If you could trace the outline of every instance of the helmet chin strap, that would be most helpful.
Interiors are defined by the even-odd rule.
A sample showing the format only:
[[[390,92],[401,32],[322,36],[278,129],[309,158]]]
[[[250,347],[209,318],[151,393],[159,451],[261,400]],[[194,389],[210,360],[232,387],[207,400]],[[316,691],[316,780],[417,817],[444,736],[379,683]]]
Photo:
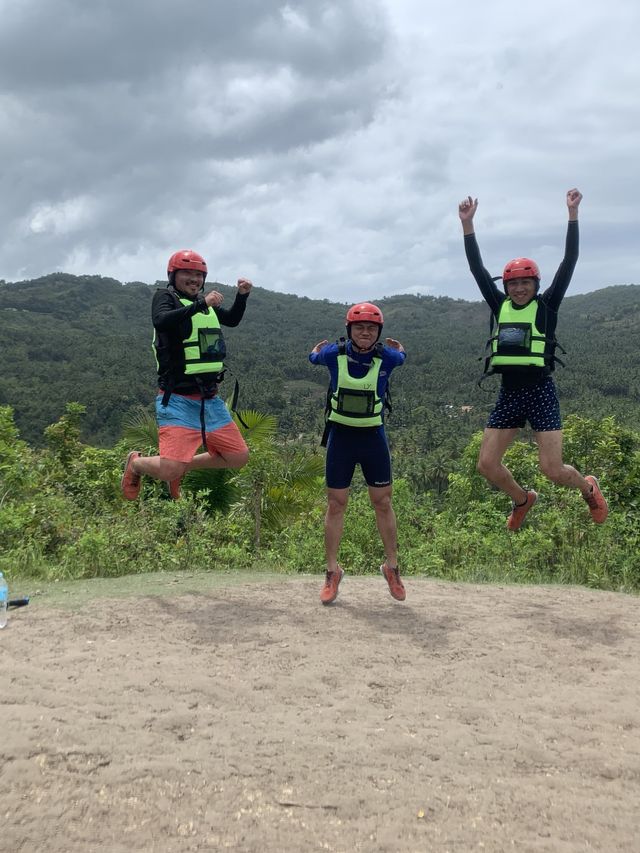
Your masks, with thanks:
[[[175,280],[175,271],[170,274],[167,284],[167,287],[171,288],[177,292],[187,296],[190,295],[176,287]],[[198,291],[198,295],[199,294],[203,293],[205,288],[205,282],[204,279]]]
[[[354,339],[350,339],[352,344],[352,345],[357,352],[362,353],[366,353],[374,349],[376,345],[377,341],[375,342],[370,346],[366,348],[359,347],[353,340]]]
[[[356,351],[365,353],[373,350],[380,339],[382,332],[382,328],[381,324],[378,328],[378,332],[376,340],[370,347],[366,349],[362,349],[353,341],[351,325],[349,322],[346,326],[347,336],[352,345],[356,350]]]

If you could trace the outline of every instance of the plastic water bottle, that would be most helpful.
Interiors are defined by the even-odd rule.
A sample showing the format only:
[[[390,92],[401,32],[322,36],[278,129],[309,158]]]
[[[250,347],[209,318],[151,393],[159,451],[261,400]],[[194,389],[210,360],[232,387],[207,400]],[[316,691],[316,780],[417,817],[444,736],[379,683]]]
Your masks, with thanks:
[[[3,572],[0,572],[0,629],[5,627],[7,624],[8,588],[7,583],[3,576]]]

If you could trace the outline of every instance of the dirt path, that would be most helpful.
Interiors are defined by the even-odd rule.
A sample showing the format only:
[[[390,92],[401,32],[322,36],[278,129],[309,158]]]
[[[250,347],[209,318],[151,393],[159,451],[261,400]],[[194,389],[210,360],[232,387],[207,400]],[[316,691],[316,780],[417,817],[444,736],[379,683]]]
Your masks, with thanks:
[[[345,578],[337,604],[324,609],[317,601],[320,578],[264,579],[224,585],[193,581],[195,591],[157,597],[97,598],[65,610],[40,601],[12,614],[8,628],[1,632],[0,764],[0,850],[57,853],[221,850],[290,853],[305,851],[554,851],[632,851],[640,849],[640,599],[573,588],[480,587],[407,579],[408,599],[403,605],[392,601],[381,578]],[[127,581],[110,581],[114,594]]]

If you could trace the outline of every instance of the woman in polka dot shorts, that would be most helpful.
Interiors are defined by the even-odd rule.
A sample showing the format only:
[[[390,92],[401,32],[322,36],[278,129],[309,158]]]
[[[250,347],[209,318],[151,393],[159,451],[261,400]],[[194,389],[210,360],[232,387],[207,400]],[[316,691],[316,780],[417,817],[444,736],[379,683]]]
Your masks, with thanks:
[[[594,475],[584,476],[573,467],[564,463],[562,453],[562,427],[558,399],[552,375],[555,360],[557,311],[569,285],[578,257],[579,242],[578,209],[583,195],[576,189],[571,189],[566,196],[569,218],[564,257],[550,286],[540,295],[540,274],[537,264],[528,258],[516,258],[506,265],[502,276],[504,292],[499,289],[483,265],[474,230],[474,218],[479,202],[470,196],[459,204],[459,216],[462,223],[466,256],[472,273],[495,319],[495,330],[489,343],[488,369],[490,373],[500,373],[502,381],[499,395],[484,432],[477,468],[488,481],[511,497],[512,509],[507,521],[508,530],[518,530],[537,498],[537,492],[522,487],[502,461],[505,452],[528,420],[538,445],[540,470],[554,483],[579,489],[596,523],[604,523],[609,509]]]

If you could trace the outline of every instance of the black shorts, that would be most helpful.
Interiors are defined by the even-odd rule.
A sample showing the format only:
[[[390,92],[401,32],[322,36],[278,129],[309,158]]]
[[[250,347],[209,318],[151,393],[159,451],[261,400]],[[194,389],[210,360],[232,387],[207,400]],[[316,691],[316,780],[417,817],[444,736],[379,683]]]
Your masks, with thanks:
[[[500,429],[523,428],[528,420],[532,429],[537,432],[553,431],[562,429],[559,403],[554,383],[552,377],[547,377],[537,385],[507,390],[502,386],[495,406],[489,417],[487,428]]]
[[[390,454],[384,427],[352,427],[335,423],[331,428],[327,444],[326,467],[326,484],[329,489],[347,489],[351,484],[356,465],[360,465],[366,484],[371,487],[384,487],[391,484],[392,479]]]

